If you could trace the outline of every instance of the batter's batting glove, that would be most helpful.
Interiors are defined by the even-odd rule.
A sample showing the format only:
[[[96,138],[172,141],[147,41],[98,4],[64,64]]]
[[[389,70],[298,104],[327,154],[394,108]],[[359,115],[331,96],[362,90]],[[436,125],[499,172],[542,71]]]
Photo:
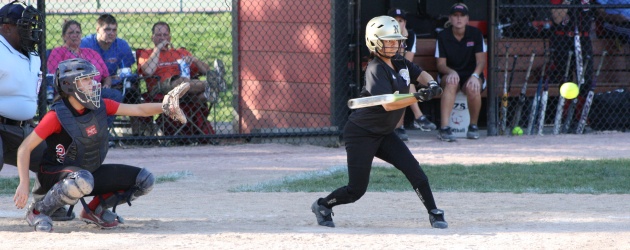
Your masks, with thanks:
[[[428,82],[429,86],[429,88],[433,93],[433,97],[435,97],[440,96],[443,92],[443,90],[436,81],[432,80]]]
[[[189,82],[184,82],[179,85],[170,91],[164,97],[162,105],[163,113],[172,119],[176,120],[184,124],[188,121],[187,120],[183,112],[179,106],[179,99],[189,90],[190,86]]]
[[[415,93],[414,92],[414,97],[420,102],[428,101],[429,100],[433,98],[433,91],[429,88],[424,88],[417,91],[419,92]]]

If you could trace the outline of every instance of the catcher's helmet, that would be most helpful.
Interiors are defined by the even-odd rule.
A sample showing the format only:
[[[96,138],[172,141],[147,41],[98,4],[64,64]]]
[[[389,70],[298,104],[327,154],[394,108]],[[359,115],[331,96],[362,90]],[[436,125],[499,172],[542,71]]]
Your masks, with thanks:
[[[41,16],[40,12],[32,6],[24,4],[23,2],[14,1],[0,8],[0,24],[15,24],[18,28],[18,32],[22,49],[27,52],[36,54],[35,45],[40,43],[43,35]]]
[[[366,39],[366,44],[368,48],[371,52],[379,52],[376,50],[382,50],[384,45],[382,41],[385,40],[404,40],[407,38],[401,34],[401,30],[397,21],[393,18],[389,16],[379,16],[374,18],[373,18],[367,23],[365,39]]]
[[[64,93],[69,96],[73,96],[85,107],[92,110],[96,109],[100,107],[101,88],[101,84],[93,79],[94,76],[99,75],[99,73],[94,65],[83,59],[79,58],[75,58],[60,62],[57,69],[55,78],[57,90],[60,93]]]

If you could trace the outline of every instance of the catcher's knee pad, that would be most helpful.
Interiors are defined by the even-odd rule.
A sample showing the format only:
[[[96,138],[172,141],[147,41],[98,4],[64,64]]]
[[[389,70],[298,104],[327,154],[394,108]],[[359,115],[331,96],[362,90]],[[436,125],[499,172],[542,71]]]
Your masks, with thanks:
[[[154,176],[151,172],[144,168],[142,168],[138,174],[136,178],[136,185],[137,191],[133,194],[133,198],[148,194],[150,192],[151,192],[154,186],[155,180]]]
[[[94,187],[94,180],[92,174],[86,170],[79,170],[81,171],[74,172],[70,174],[64,179],[56,183],[47,193],[42,200],[36,203],[36,209],[41,212],[47,215],[51,215],[56,210],[65,205],[73,205],[77,203],[79,199],[88,194],[91,193]]]

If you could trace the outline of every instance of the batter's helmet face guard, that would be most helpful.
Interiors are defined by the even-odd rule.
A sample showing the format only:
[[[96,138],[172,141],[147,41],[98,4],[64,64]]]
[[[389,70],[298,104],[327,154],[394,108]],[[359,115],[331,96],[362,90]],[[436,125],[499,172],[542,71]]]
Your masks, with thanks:
[[[76,58],[63,61],[59,64],[56,72],[57,86],[58,91],[67,95],[75,97],[85,108],[94,110],[100,107],[101,89],[101,84],[93,79],[99,73],[94,65],[84,59]]]
[[[18,28],[18,33],[20,37],[20,45],[24,51],[37,54],[35,46],[41,42],[43,34],[43,26],[41,13],[31,6],[19,1],[14,1],[1,8],[0,12],[0,23],[7,24],[15,24]]]
[[[389,16],[380,16],[374,18],[369,21],[366,27],[366,44],[369,50],[378,54],[384,57],[391,58],[392,56],[385,55],[382,51],[385,47],[384,41],[393,40],[399,41],[395,47],[397,54],[400,49],[401,42],[407,38],[401,34],[401,29],[398,22],[393,18]],[[388,48],[392,48],[389,45]]]

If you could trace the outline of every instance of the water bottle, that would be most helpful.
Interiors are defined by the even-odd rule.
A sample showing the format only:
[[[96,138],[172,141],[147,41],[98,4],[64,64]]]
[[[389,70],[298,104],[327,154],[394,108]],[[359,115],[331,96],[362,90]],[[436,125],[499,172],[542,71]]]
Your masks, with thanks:
[[[178,62],[180,69],[180,77],[189,78],[190,78],[190,66],[183,58],[176,61]]]

